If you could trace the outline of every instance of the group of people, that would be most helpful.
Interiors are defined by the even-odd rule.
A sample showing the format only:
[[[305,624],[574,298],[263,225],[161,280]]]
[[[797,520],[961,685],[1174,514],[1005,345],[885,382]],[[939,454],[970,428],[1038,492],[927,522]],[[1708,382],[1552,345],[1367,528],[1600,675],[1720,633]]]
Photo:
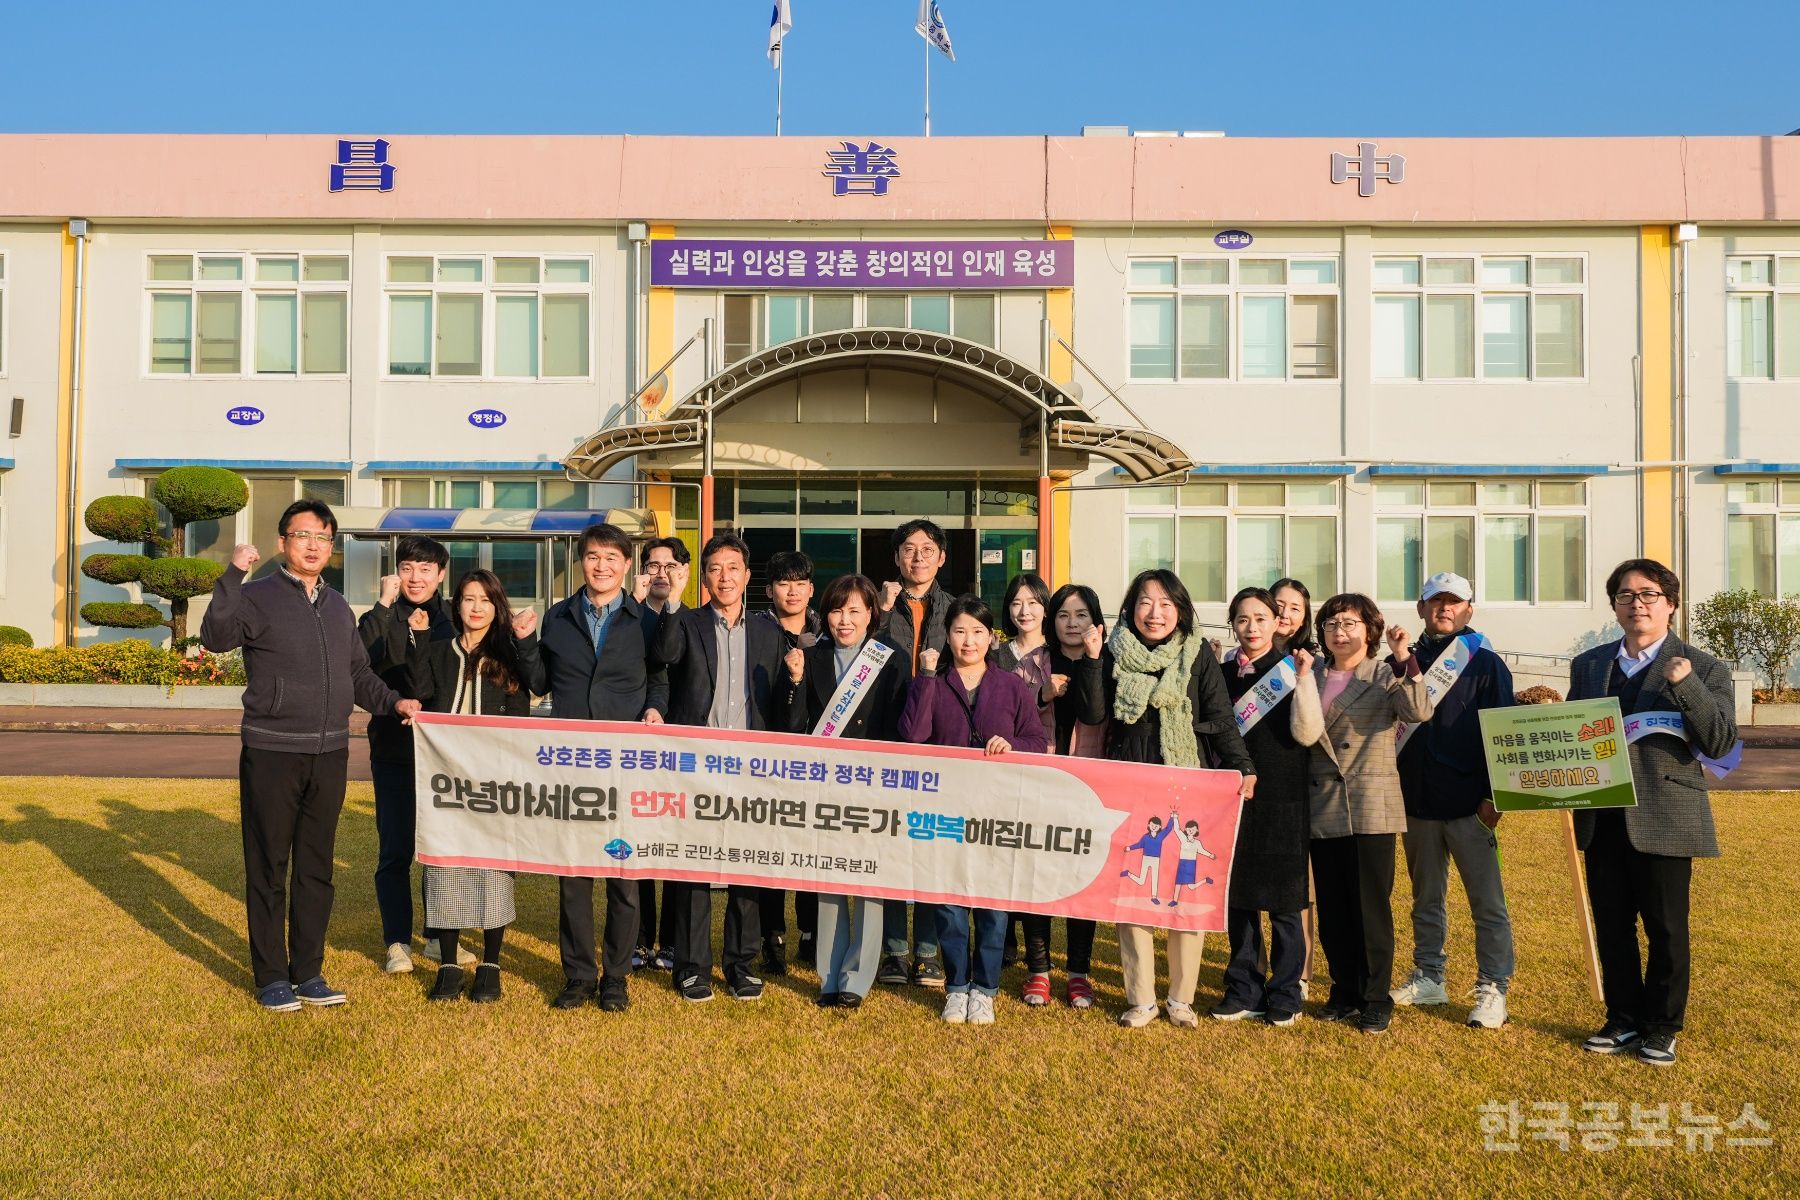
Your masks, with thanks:
[[[432,538],[404,537],[377,604],[359,620],[321,577],[337,528],[325,504],[300,500],[280,518],[281,569],[246,584],[259,553],[241,545],[215,589],[201,628],[208,649],[243,647],[248,671],[240,777],[250,943],[259,1003],[278,1012],[345,1001],[321,974],[352,701],[368,709],[379,849],[375,883],[390,974],[412,971],[414,786],[410,717],[418,711],[522,715],[543,695],[557,718],[813,733],[857,662],[880,664],[833,736],[981,749],[985,755],[1058,754],[1240,772],[1243,804],[1224,915],[1230,955],[1212,1018],[1293,1026],[1301,1016],[1316,930],[1332,985],[1316,1017],[1381,1034],[1397,1006],[1448,1004],[1445,946],[1449,865],[1455,863],[1475,924],[1476,976],[1469,1026],[1504,1025],[1514,954],[1478,712],[1516,702],[1507,665],[1472,628],[1474,589],[1457,574],[1433,575],[1417,600],[1418,640],[1360,593],[1335,594],[1318,606],[1295,578],[1240,590],[1228,604],[1232,646],[1201,637],[1188,590],[1169,569],[1144,570],[1131,581],[1111,625],[1094,589],[1022,574],[1010,581],[997,616],[980,597],[945,591],[946,534],[928,519],[893,531],[895,580],[839,575],[816,594],[806,556],[783,551],[767,563],[766,611],[749,611],[749,548],[735,533],[716,533],[699,553],[705,604],[686,607],[690,550],[675,537],[650,542],[638,563],[629,537],[611,525],[592,525],[578,540],[583,586],[544,614],[514,609],[492,572],[469,571],[441,598],[449,554]],[[1624,711],[1680,713],[1687,739],[1647,738],[1630,745],[1638,806],[1578,815],[1606,994],[1606,1021],[1584,1048],[1670,1064],[1686,1007],[1690,860],[1718,854],[1698,754],[1722,756],[1736,737],[1728,669],[1669,632],[1681,584],[1661,563],[1635,558],[1608,577],[1622,638],[1574,661],[1569,698],[1618,695]],[[1025,1006],[1052,1004],[1051,918],[960,906],[796,893],[797,955],[817,964],[820,1006],[854,1010],[876,984],[943,989],[946,1022],[990,1025],[1015,924],[1021,926]],[[666,969],[683,1000],[713,999],[713,887],[635,879],[605,881],[604,933],[597,937],[593,879],[560,878],[558,937],[565,984],[551,1006],[625,1011],[633,971]],[[438,962],[432,1000],[498,1000],[502,936],[515,917],[513,876],[481,868],[423,869],[424,955]],[[1166,935],[1167,986],[1159,1005],[1153,929],[1121,923],[1116,934],[1130,1029],[1158,1019],[1192,1028],[1204,934],[1176,929]],[[759,999],[766,975],[787,971],[785,893],[733,885],[724,891],[723,987],[736,1000]],[[1065,1003],[1093,1008],[1094,921],[1067,920]],[[1413,970],[1393,984],[1396,840],[1412,883]],[[1173,904],[1203,851],[1197,835],[1153,821],[1142,850],[1148,867],[1169,832],[1183,839]],[[462,930],[480,930],[480,956],[461,944]]]

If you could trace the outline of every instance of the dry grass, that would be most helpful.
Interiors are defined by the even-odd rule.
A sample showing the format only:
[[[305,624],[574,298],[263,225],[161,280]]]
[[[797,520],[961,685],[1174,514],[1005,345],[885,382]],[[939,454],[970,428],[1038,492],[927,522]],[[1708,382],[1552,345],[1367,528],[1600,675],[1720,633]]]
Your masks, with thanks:
[[[637,982],[629,1015],[550,1012],[544,1002],[558,984],[553,883],[522,880],[520,922],[507,942],[505,1001],[490,1008],[427,1005],[430,972],[383,977],[371,885],[374,837],[368,785],[354,785],[339,837],[339,900],[326,973],[353,996],[347,1008],[271,1018],[250,1000],[233,783],[0,778],[0,1144],[0,1195],[523,1194],[930,1196],[1064,1192],[1112,1197],[1275,1195],[1793,1195],[1799,1181],[1800,1055],[1792,1019],[1800,974],[1792,954],[1800,845],[1787,794],[1723,795],[1716,804],[1728,857],[1696,869],[1694,998],[1677,1068],[1666,1072],[1580,1054],[1574,1042],[1598,1023],[1578,958],[1558,827],[1552,818],[1519,813],[1502,828],[1520,962],[1510,1027],[1493,1033],[1464,1028],[1465,1007],[1401,1012],[1383,1039],[1309,1021],[1287,1031],[1246,1024],[1122,1031],[1110,1019],[1122,1006],[1115,947],[1104,931],[1096,959],[1104,1012],[1028,1011],[1007,993],[994,1029],[944,1028],[924,994],[881,990],[855,1015],[816,1010],[810,974],[775,982],[763,1003],[683,1007],[654,973]],[[1502,1100],[1684,1105],[1731,1120],[1750,1102],[1772,1126],[1773,1148],[1569,1150],[1528,1143],[1515,1155],[1484,1151],[1476,1105]],[[1468,919],[1452,910],[1452,992],[1474,982]],[[1216,998],[1224,944],[1211,938],[1200,1002]]]

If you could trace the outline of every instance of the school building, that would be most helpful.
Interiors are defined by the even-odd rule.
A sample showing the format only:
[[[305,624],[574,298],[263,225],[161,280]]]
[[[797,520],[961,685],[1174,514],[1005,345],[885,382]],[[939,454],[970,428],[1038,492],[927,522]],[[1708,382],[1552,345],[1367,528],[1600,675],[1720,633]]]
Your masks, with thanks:
[[[887,577],[892,526],[925,515],[950,530],[949,587],[997,595],[1018,570],[1092,584],[1110,606],[1140,567],[1173,565],[1211,623],[1237,587],[1298,575],[1315,593],[1367,590],[1403,620],[1427,575],[1453,569],[1475,581],[1479,626],[1503,648],[1558,653],[1611,628],[1605,573],[1639,551],[1676,564],[1694,600],[1730,586],[1800,592],[1800,138],[1458,139],[1256,139],[1088,129],[1081,136],[964,138],[779,137],[0,136],[0,578],[0,623],[23,626],[42,644],[120,636],[82,624],[81,603],[135,598],[76,569],[101,544],[80,523],[93,497],[145,491],[162,469],[194,461],[231,466],[251,481],[244,512],[190,531],[190,551],[222,560],[241,539],[272,553],[275,517],[295,497],[317,496],[344,510],[346,536],[335,576],[355,605],[372,603],[392,530],[429,529],[539,606],[571,591],[567,539],[592,513],[612,513],[640,534],[740,530],[758,566],[779,548],[805,549],[826,576],[857,569]]]

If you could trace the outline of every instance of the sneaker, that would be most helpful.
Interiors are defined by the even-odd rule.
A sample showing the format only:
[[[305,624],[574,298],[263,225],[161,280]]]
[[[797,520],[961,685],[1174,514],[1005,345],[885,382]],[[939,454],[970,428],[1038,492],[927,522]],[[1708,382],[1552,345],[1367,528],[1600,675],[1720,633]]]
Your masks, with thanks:
[[[1234,1021],[1261,1018],[1266,1015],[1266,1009],[1254,1009],[1240,1004],[1232,1000],[1225,1000],[1209,1010],[1209,1016],[1220,1021]]]
[[[1027,1006],[1047,1006],[1051,1000],[1050,977],[1046,974],[1031,974],[1026,980],[1021,991],[1021,998]]]
[[[942,1021],[952,1024],[963,1024],[967,1022],[970,1005],[970,993],[961,991],[947,993],[942,1013]]]
[[[1118,1022],[1122,1027],[1135,1029],[1145,1027],[1155,1020],[1158,1014],[1158,1008],[1154,1005],[1141,1005],[1128,1008],[1120,1015]]]
[[[461,1000],[464,980],[464,973],[461,968],[452,966],[448,967],[440,965],[436,973],[434,984],[427,996],[428,1000],[444,1002]]]
[[[1169,1021],[1175,1026],[1181,1028],[1198,1028],[1198,1016],[1191,1005],[1171,1000],[1164,1002]]]
[[[639,946],[633,949],[631,960],[631,969],[634,971],[643,969],[651,960],[651,952],[647,947]]]
[[[734,999],[740,1001],[751,1001],[760,1000],[764,994],[764,980],[746,972],[737,977],[736,981],[728,983],[728,990]]]
[[[836,1007],[844,1009],[857,1009],[862,1005],[864,997],[858,993],[847,991],[840,994],[837,999]]]
[[[990,996],[985,993],[972,991],[967,996],[966,1022],[971,1025],[992,1025],[995,1021],[994,997]]]
[[[787,965],[785,939],[782,935],[774,934],[763,939],[763,967],[768,976],[779,977],[787,975]]]
[[[1085,976],[1070,976],[1067,986],[1067,1002],[1070,1007],[1083,1010],[1093,1007],[1095,1002],[1095,996],[1090,980]]]
[[[1298,1024],[1302,1014],[1298,1011],[1291,1011],[1271,1009],[1263,1016],[1263,1020],[1271,1026],[1284,1027],[1291,1027]]]
[[[1495,983],[1484,981],[1477,983],[1473,994],[1477,998],[1466,1023],[1471,1027],[1491,1029],[1499,1028],[1507,1022],[1508,1014],[1506,996]]]
[[[1355,1023],[1362,1013],[1359,1006],[1328,1003],[1321,1008],[1318,1014],[1318,1019],[1323,1022],[1334,1023]]]
[[[602,1011],[617,1013],[626,1011],[629,1006],[628,982],[622,978],[608,976],[603,979],[598,995],[598,1004]]]
[[[1449,999],[1443,982],[1429,977],[1423,970],[1415,968],[1406,981],[1400,986],[1391,990],[1390,994],[1395,1004],[1405,1006],[1435,1006],[1447,1004]]]
[[[815,1004],[822,1008],[834,1008],[839,1006],[843,993],[834,991],[823,991],[816,997]]]
[[[594,995],[596,986],[593,980],[566,980],[564,989],[550,1002],[551,1008],[561,1010],[572,1010],[581,1007]]]
[[[411,973],[414,969],[410,948],[406,943],[396,942],[388,945],[383,970],[388,974]]]
[[[1636,1028],[1622,1022],[1608,1020],[1602,1028],[1583,1042],[1582,1047],[1585,1051],[1605,1055],[1611,1055],[1632,1049],[1643,1037]]]
[[[672,950],[658,948],[649,963],[655,969],[661,971],[674,971],[674,956]]]
[[[303,1004],[319,1007],[325,1007],[341,1005],[347,1002],[347,996],[342,992],[331,988],[321,975],[315,977],[295,987],[293,992]]]
[[[903,956],[889,955],[882,959],[876,977],[876,983],[891,986],[904,986],[911,982],[911,973]]]
[[[697,975],[690,974],[682,977],[676,981],[676,989],[681,997],[690,1003],[703,1003],[714,999],[714,992],[710,982]]]
[[[279,980],[260,989],[257,995],[257,1002],[266,1012],[290,1012],[299,1010],[302,1006],[290,982],[285,980]]]
[[[474,977],[474,983],[468,996],[472,1003],[496,1003],[502,998],[501,972],[498,964],[482,963],[477,966]]]
[[[946,985],[946,977],[936,958],[921,958],[916,961],[913,967],[911,980],[914,985],[934,989],[943,989]]]
[[[1669,1033],[1654,1033],[1643,1038],[1637,1048],[1636,1056],[1639,1061],[1648,1065],[1665,1067],[1674,1065],[1676,1061],[1676,1035]]]
[[[1389,1029],[1391,1022],[1391,1009],[1380,1011],[1365,1011],[1356,1019],[1355,1026],[1360,1032],[1371,1035],[1384,1033]]]
[[[425,938],[421,956],[434,963],[441,963],[441,949],[436,937]],[[478,964],[478,960],[474,953],[464,946],[458,945],[457,965],[461,967],[470,967]]]

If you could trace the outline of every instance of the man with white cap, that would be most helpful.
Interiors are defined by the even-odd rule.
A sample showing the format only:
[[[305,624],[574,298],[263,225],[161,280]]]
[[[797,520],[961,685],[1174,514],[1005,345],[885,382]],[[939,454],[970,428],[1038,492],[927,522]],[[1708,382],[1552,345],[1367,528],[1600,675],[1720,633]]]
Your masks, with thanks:
[[[1475,927],[1477,969],[1476,1000],[1467,1022],[1471,1027],[1497,1028],[1507,1021],[1506,995],[1514,966],[1514,947],[1494,830],[1501,818],[1492,801],[1478,712],[1514,704],[1513,679],[1505,663],[1469,625],[1474,610],[1472,585],[1464,577],[1448,572],[1434,575],[1425,583],[1417,608],[1425,629],[1414,649],[1434,697],[1433,717],[1422,725],[1402,728],[1398,764],[1408,821],[1403,841],[1413,896],[1414,972],[1392,995],[1400,1005],[1441,1005],[1449,1002],[1445,985],[1448,870],[1453,859],[1468,898]]]

